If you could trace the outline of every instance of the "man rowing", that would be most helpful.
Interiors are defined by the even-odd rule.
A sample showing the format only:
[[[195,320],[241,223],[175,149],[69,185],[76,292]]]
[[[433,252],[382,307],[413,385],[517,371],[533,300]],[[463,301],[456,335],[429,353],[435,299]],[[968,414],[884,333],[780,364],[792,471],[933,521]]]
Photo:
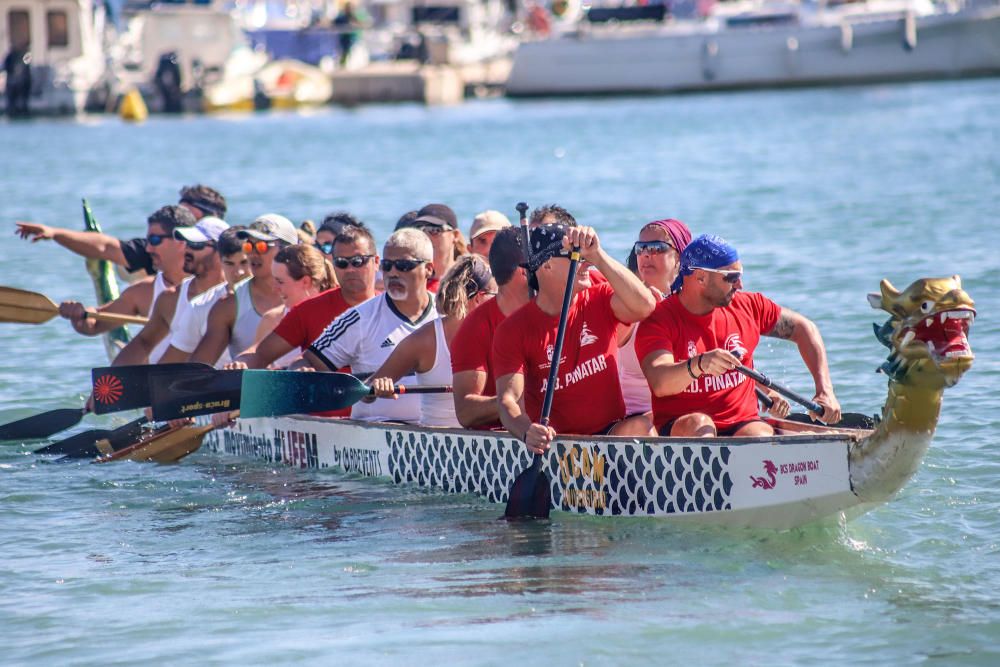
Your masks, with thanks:
[[[157,272],[150,249],[150,237],[141,237],[124,241],[106,234],[52,227],[32,222],[16,222],[17,232],[23,239],[29,239],[33,242],[44,240],[52,240],[75,253],[90,259],[106,260],[124,268],[129,273],[144,271],[151,276]],[[196,221],[207,215],[224,219],[227,209],[226,200],[219,192],[207,186],[199,185],[182,187],[178,204],[190,212]]]
[[[657,304],[652,294],[627,268],[610,257],[602,248],[595,229],[583,226],[569,227],[559,224],[544,224],[530,232],[529,270],[538,290],[537,297],[504,320],[496,332],[493,351],[500,419],[510,433],[525,442],[531,452],[544,453],[559,432],[592,435],[598,434],[648,436],[652,427],[645,416],[626,418],[618,376],[616,334],[619,327],[645,319]],[[565,289],[573,289],[549,426],[539,423]],[[578,246],[582,260],[575,276],[569,276],[571,247]],[[606,277],[608,282],[592,286],[590,276],[591,264]]]
[[[196,341],[186,341],[190,348],[190,361],[211,364],[215,364],[228,350],[227,361],[253,346],[263,314],[283,304],[275,283],[272,270],[273,259],[282,248],[298,244],[299,236],[294,224],[283,216],[271,213],[258,217],[248,229],[240,230],[236,235],[244,241],[243,252],[249,256],[252,277],[236,286],[234,293],[219,300],[210,311],[203,337]]]
[[[459,258],[442,278],[435,299],[439,317],[427,323],[399,342],[389,357],[374,374],[370,383],[378,398],[399,400],[394,392],[395,382],[406,376],[415,375],[417,385],[450,385],[452,380],[452,362],[450,349],[457,331],[467,316],[496,296],[496,283],[485,261],[478,254],[468,254]],[[422,394],[420,400],[422,405],[418,422],[422,425],[459,428],[454,402],[449,394]]]
[[[384,277],[385,293],[348,310],[330,324],[303,355],[314,368],[334,371],[349,365],[355,374],[366,378],[381,366],[400,342],[424,324],[437,318],[432,296],[427,287],[427,280],[433,273],[433,247],[427,235],[417,229],[405,228],[392,233],[385,245],[380,266]],[[415,422],[420,418],[420,396],[414,395],[391,401],[384,400],[355,404],[352,409],[351,418],[371,421],[392,421]]]
[[[147,220],[147,231],[146,240],[153,265],[158,271],[155,277],[139,281],[127,287],[117,299],[97,308],[86,308],[77,301],[65,301],[60,306],[59,313],[69,320],[76,331],[84,335],[92,336],[101,334],[115,327],[111,324],[96,321],[86,316],[87,312],[101,312],[134,315],[149,316],[154,303],[163,293],[180,284],[187,275],[184,270],[184,257],[185,243],[172,237],[175,229],[196,224],[196,220],[186,208],[179,206],[165,206],[153,213]],[[168,343],[165,339],[150,349],[149,358],[155,364],[165,352]],[[173,308],[163,315],[173,320]]]
[[[489,266],[498,286],[497,296],[476,309],[465,318],[451,342],[451,353],[453,394],[456,416],[460,424],[467,428],[486,429],[501,428],[496,392],[496,378],[492,355],[493,342],[497,329],[505,318],[529,302],[527,270],[522,266],[526,263],[521,229],[507,228],[496,232],[489,253]]]
[[[661,435],[695,437],[728,436],[772,436],[774,428],[759,417],[753,381],[734,369],[743,364],[750,367],[761,335],[795,341],[816,385],[815,401],[825,408],[820,418],[833,424],[840,420],[840,407],[833,392],[822,339],[816,325],[802,315],[782,307],[758,293],[742,292],[743,267],[736,249],[720,237],[703,235],[691,242],[682,253],[679,275],[672,288],[679,291],[660,302],[652,315],[638,326],[635,347],[653,395],[652,403],[654,422]]]
[[[430,279],[429,288],[432,292],[436,292],[440,278],[447,272],[458,257],[467,253],[467,249],[458,227],[457,217],[455,213],[449,206],[442,204],[428,204],[420,209],[417,216],[409,226],[413,227],[427,234],[433,244],[434,272]]]
[[[209,309],[227,293],[227,284],[223,275],[221,262],[215,246],[222,232],[229,227],[223,220],[208,215],[189,227],[179,227],[174,230],[174,238],[185,242],[184,269],[193,276],[184,280],[178,288],[164,292],[155,302],[147,325],[126,346],[113,362],[113,366],[146,364],[151,352],[164,338],[170,342],[157,363],[187,362],[190,352],[205,333]]]

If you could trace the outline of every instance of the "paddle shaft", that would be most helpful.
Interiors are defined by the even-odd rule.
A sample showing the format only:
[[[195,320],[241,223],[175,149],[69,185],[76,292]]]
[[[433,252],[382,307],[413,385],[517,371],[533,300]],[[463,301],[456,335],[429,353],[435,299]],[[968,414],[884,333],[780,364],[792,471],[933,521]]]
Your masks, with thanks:
[[[571,253],[567,283],[564,295],[550,369],[546,391],[543,402],[540,423],[546,427],[549,423],[549,417],[551,410],[560,361],[568,320],[568,312],[572,301],[577,269],[580,257],[578,246],[574,246]]]
[[[44,294],[36,292],[7,287],[0,287],[0,307],[4,312],[2,321],[39,324],[46,322],[59,314],[59,306]],[[87,312],[84,317],[117,325],[134,324],[146,324],[149,320],[144,317],[111,313],[96,312],[96,313]]]
[[[757,371],[742,365],[739,365],[734,369],[761,384],[770,388],[789,399],[805,407],[816,414],[822,416],[824,412],[823,406],[771,381],[768,377]]]
[[[93,319],[97,321],[120,325],[133,324],[144,325],[148,323],[148,318],[141,316],[127,315],[114,313],[100,312],[91,312],[87,311],[84,316],[85,319]]]
[[[406,386],[402,386],[396,385],[393,392],[399,395],[410,394],[424,394],[453,393],[453,388],[449,385],[428,385]],[[369,393],[374,394],[374,389]]]
[[[519,216],[520,226],[522,234],[522,240],[524,244],[524,257],[530,265],[531,252],[530,245],[530,231],[527,218],[527,211],[529,207],[526,202],[519,202],[516,206]],[[536,292],[529,286],[529,298],[534,298]]]

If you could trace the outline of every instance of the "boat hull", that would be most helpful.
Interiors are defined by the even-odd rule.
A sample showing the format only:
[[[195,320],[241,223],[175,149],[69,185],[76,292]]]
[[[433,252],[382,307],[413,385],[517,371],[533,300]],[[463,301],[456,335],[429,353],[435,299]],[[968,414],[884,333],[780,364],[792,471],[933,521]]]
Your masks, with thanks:
[[[682,29],[672,26],[660,28],[624,28],[618,31],[596,30],[554,39],[523,43],[516,53],[507,88],[508,96],[527,96],[674,92],[728,89],[861,83],[900,80],[1000,75],[1000,7],[983,10],[895,19],[844,21],[836,25],[734,28],[717,31]]]
[[[857,435],[835,433],[805,434],[767,438],[659,439],[644,441],[614,437],[562,437],[543,460],[551,484],[553,510],[599,516],[644,516],[700,523],[785,530],[859,507],[861,502],[851,490],[848,450]],[[331,468],[368,477],[387,478],[398,484],[414,484],[451,493],[472,493],[494,503],[504,503],[515,477],[531,462],[524,444],[503,433],[429,428],[294,416],[240,420],[232,427],[207,434],[203,449],[212,453],[251,458],[303,468]]]

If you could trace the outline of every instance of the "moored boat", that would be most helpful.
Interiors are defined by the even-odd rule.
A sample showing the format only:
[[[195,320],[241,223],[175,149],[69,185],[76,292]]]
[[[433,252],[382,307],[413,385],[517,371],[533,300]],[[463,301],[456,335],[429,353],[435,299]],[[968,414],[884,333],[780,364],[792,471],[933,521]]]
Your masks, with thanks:
[[[890,313],[890,319],[875,332],[891,352],[882,369],[889,378],[889,392],[880,423],[872,430],[839,429],[775,420],[776,436],[763,438],[652,438],[643,440],[595,436],[561,436],[542,460],[550,481],[553,508],[568,512],[605,516],[652,516],[691,522],[786,529],[837,514],[855,516],[893,497],[916,472],[934,433],[944,389],[955,384],[974,360],[966,337],[976,312],[958,277],[918,280],[901,293],[883,280],[881,294],[869,296],[873,306]],[[205,450],[308,468],[335,468],[369,477],[382,477],[456,493],[474,493],[496,503],[504,502],[515,478],[532,460],[523,444],[506,433],[332,420],[303,416],[239,420],[233,427],[208,434]]]

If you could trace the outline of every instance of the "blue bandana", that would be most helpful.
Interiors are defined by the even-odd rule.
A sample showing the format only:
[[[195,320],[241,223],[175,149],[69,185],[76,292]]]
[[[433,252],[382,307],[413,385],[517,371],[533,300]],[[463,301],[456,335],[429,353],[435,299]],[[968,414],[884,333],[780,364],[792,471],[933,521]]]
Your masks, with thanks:
[[[711,235],[701,235],[689,243],[682,253],[680,260],[680,269],[677,277],[671,287],[671,292],[679,292],[685,276],[691,275],[694,269],[699,268],[717,269],[731,264],[739,260],[739,253],[733,246],[719,236]]]

